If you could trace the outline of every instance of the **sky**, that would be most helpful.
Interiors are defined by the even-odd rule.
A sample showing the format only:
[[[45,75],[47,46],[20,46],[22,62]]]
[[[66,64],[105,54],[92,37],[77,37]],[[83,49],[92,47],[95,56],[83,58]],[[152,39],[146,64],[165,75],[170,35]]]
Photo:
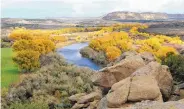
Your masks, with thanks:
[[[49,18],[70,17],[98,17],[103,16],[108,13],[110,12],[117,11],[121,11],[142,12],[155,12],[178,13],[184,14],[184,0],[1,0],[1,18],[9,17],[10,18]]]

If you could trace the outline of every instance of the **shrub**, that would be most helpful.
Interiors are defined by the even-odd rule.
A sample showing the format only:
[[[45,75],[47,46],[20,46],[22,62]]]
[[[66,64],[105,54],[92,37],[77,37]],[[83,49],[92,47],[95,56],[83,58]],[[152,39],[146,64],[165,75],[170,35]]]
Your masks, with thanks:
[[[87,68],[83,68],[68,64],[60,63],[59,59],[60,60],[64,59],[60,56],[56,56],[59,54],[47,54],[44,58],[49,57],[49,59],[54,61],[42,67],[34,74],[30,75],[26,77],[16,86],[11,87],[8,92],[7,96],[3,98],[3,103],[2,101],[3,106],[8,106],[8,105],[12,106],[13,104],[18,102],[23,104],[26,103],[32,103],[43,102],[48,105],[52,103],[57,104],[58,104],[59,108],[64,109],[72,108],[71,107],[72,105],[68,98],[70,96],[74,94],[81,93],[89,93],[93,91],[93,85],[91,79],[90,81],[90,77],[94,72],[94,71]]]
[[[171,53],[166,55],[168,56],[162,60],[162,64],[166,65],[168,66],[175,81],[180,82],[184,82],[184,56],[182,55],[176,55],[172,53],[171,55]]]
[[[86,57],[92,60],[96,63],[99,64],[104,65],[108,64],[107,60],[106,59],[105,53],[103,51],[99,51],[99,52],[92,49],[93,48],[87,47],[85,47],[81,49],[80,52],[84,58],[85,57]]]
[[[11,40],[6,36],[1,36],[2,43],[3,42],[11,42]]]
[[[40,63],[41,67],[44,66],[52,64],[57,63],[60,65],[65,65],[63,66],[67,65],[67,63],[63,57],[55,53],[51,52],[45,55],[41,55],[40,58]]]
[[[11,47],[11,43],[9,42],[1,42],[1,48],[10,48]]]
[[[169,53],[177,54],[177,50],[172,47],[162,46],[156,53],[155,51],[155,55],[159,58],[161,59],[167,56],[168,52]]]
[[[24,50],[16,52],[16,54],[13,58],[13,61],[18,64],[19,68],[25,72],[30,71],[32,71],[39,67],[40,63],[39,62],[39,56],[40,56],[39,52],[30,50]]]
[[[25,104],[19,103],[15,103],[13,104],[8,108],[11,109],[49,109],[48,105],[44,103],[23,103]]]
[[[81,40],[81,36],[78,36],[74,39],[78,42],[82,41]]]
[[[67,37],[63,36],[55,36],[51,37],[51,40],[55,43],[66,42],[68,40]]]

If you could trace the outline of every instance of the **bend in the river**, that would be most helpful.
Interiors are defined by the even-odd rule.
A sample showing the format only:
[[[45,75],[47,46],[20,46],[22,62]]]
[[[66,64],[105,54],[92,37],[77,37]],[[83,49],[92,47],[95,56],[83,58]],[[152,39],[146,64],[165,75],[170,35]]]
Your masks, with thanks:
[[[74,43],[76,44],[72,44],[64,47],[57,50],[57,52],[63,56],[67,61],[68,62],[79,66],[83,66],[88,67],[94,70],[98,70],[102,68],[91,60],[87,58],[83,57],[82,56],[80,53],[80,49],[82,49],[84,47],[88,46],[88,43]]]

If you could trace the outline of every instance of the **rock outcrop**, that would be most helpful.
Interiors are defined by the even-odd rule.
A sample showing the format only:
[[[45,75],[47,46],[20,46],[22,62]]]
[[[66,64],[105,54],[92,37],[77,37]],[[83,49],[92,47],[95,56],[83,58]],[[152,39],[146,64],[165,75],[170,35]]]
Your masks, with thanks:
[[[119,82],[114,84],[112,87],[113,87],[111,91],[111,93],[110,91],[107,95],[107,101],[108,107],[118,107],[120,106],[127,101],[129,93],[130,87],[130,82],[131,84],[130,79],[131,78],[126,78],[128,79],[125,79]]]
[[[106,15],[101,19],[108,20],[163,20],[168,19],[168,15],[165,13],[157,13],[147,12],[141,13],[133,12],[117,11],[118,12],[113,12]]]
[[[121,81],[121,80],[126,78],[128,77],[134,72],[138,69],[145,65],[145,64],[144,60],[139,56],[138,55],[134,56],[128,56],[124,59],[118,63],[110,67],[107,67],[101,70],[92,77],[92,80],[96,85],[101,86],[106,88],[110,88],[114,83]]]
[[[165,99],[168,99],[171,93],[173,84],[173,79],[170,72],[169,71],[168,67],[164,65],[162,65],[156,62],[150,62],[150,63],[143,67],[135,71],[131,76],[138,76],[149,75],[154,76],[163,95]]]
[[[161,95],[160,90],[158,86],[157,82],[153,76],[136,76],[132,78],[131,87],[130,85],[130,90],[128,98],[129,101],[136,101],[151,100],[157,100],[157,97],[158,99]]]
[[[102,19],[107,20],[166,20],[173,19],[171,20],[175,19],[177,20],[180,19],[184,19],[184,14],[170,14],[164,13],[144,12],[140,13],[136,12],[120,11],[115,11],[117,12],[113,12],[109,13],[102,18]]]
[[[168,109],[170,104],[177,107],[176,109],[180,109],[183,105],[183,102],[177,101],[179,102],[171,102],[163,103],[163,101],[172,100],[177,100],[180,95],[181,91],[177,87],[173,87],[173,79],[169,70],[168,67],[157,62],[152,54],[147,52],[139,54],[131,52],[127,52],[120,57],[122,60],[109,67],[103,69],[96,73],[92,76],[92,80],[94,84],[104,91],[104,89],[108,89],[107,93],[100,93],[96,93],[96,91],[88,95],[84,94],[78,94],[69,98],[73,103],[75,100],[76,104],[73,107],[73,109],[87,108],[88,109],[144,109],[148,108],[153,109]],[[181,84],[179,88],[183,87]],[[80,99],[77,98],[80,97]]]
[[[180,100],[178,101],[172,101],[161,103],[162,102],[150,101],[144,101],[137,103],[133,105],[126,109],[184,109],[184,100]]]
[[[152,100],[156,101],[163,102],[161,93],[156,80],[155,77],[148,75],[144,75],[146,76],[141,76],[127,77],[127,78],[120,81],[116,83],[112,86],[110,91],[109,92],[106,96],[107,103],[107,107],[112,108],[118,108],[124,106],[129,102],[140,102],[146,100]]]

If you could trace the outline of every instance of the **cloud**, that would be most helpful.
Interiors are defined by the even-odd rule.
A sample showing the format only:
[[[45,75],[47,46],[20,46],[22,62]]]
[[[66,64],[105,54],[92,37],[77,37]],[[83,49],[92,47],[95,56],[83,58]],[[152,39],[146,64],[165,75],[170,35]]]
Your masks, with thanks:
[[[8,12],[23,8],[23,6],[26,12],[26,8],[30,10],[29,12],[31,13],[31,10],[36,10],[37,8],[37,11],[43,10],[48,11],[48,15],[45,13],[42,15],[43,12],[40,12],[40,16],[46,16],[55,17],[63,16],[74,17],[97,17],[113,11],[124,11],[143,12],[149,12],[147,11],[156,12],[179,13],[184,13],[184,0],[2,0],[2,13],[9,13],[9,17],[12,12]]]

